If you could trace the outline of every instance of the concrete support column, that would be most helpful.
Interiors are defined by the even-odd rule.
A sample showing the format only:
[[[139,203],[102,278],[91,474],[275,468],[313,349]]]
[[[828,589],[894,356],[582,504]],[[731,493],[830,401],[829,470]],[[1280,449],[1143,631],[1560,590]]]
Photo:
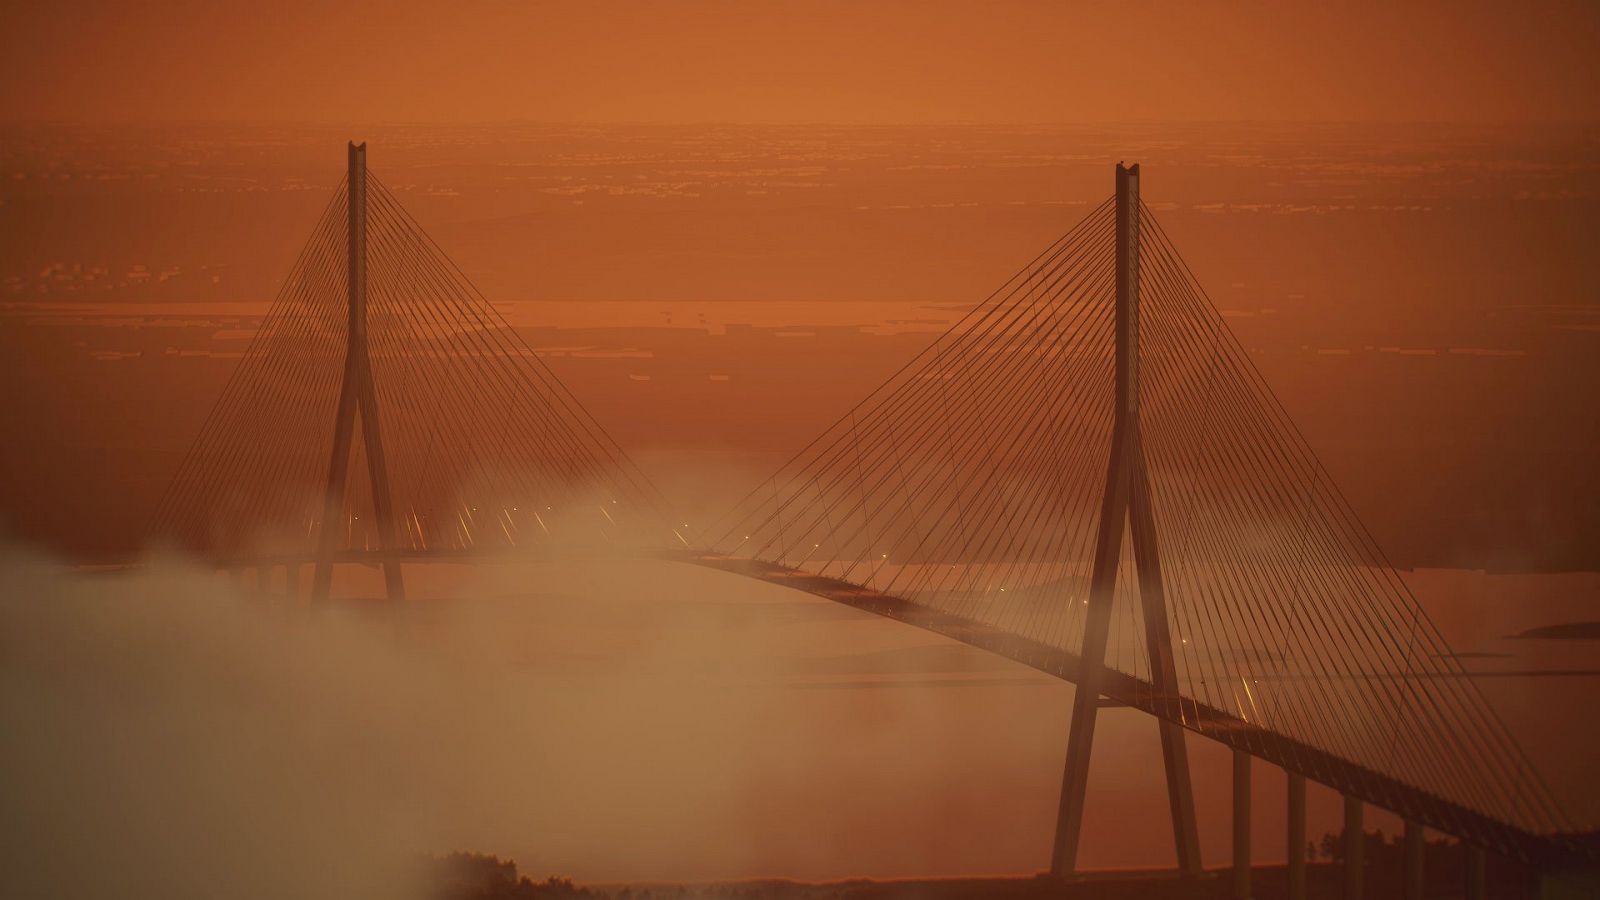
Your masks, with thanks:
[[[1235,900],[1249,900],[1251,893],[1251,762],[1249,754],[1236,749],[1233,754],[1233,866],[1232,895]]]
[[[1424,891],[1424,868],[1425,840],[1424,829],[1420,824],[1407,820],[1404,825],[1403,851],[1403,897],[1407,900],[1422,900]]]
[[[1486,900],[1487,894],[1486,861],[1485,851],[1480,846],[1464,843],[1465,867],[1464,879],[1466,900]]]
[[[1363,804],[1358,798],[1344,796],[1344,888],[1343,897],[1347,900],[1361,900],[1363,884]]]
[[[1591,900],[1600,896],[1600,866],[1580,866],[1574,867],[1563,867],[1541,871],[1536,879],[1535,897],[1539,900]]]
[[[1305,778],[1291,771],[1288,776],[1287,862],[1288,900],[1306,900],[1306,805]]]

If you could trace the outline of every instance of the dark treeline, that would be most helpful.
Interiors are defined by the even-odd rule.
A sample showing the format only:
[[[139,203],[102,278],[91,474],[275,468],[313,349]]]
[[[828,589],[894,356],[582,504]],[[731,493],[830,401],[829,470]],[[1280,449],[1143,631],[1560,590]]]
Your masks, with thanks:
[[[502,861],[497,856],[457,852],[436,860],[432,870],[434,880],[432,894],[435,900],[564,900],[568,898],[589,898],[606,896],[575,885],[569,880],[552,876],[541,882],[519,875],[515,861]]]
[[[434,861],[434,900],[567,900],[571,898],[603,898],[607,900],[981,900],[1222,900],[1231,896],[1227,869],[1212,870],[1197,883],[1180,882],[1163,872],[1091,875],[1082,881],[1064,884],[1043,877],[973,878],[879,881],[860,879],[826,883],[805,883],[782,880],[755,880],[708,884],[663,884],[587,887],[553,875],[541,881],[520,875],[515,862],[475,853],[453,853]],[[1370,898],[1400,897],[1405,863],[1402,837],[1377,830],[1363,833],[1364,895]],[[1458,899],[1464,891],[1467,860],[1462,845],[1450,839],[1427,840],[1424,851],[1425,897]],[[1308,896],[1313,900],[1332,900],[1343,895],[1344,833],[1330,832],[1306,846]],[[1491,854],[1485,871],[1492,900],[1523,900],[1534,896],[1533,873],[1525,867]],[[1284,896],[1286,873],[1282,865],[1257,866],[1253,879],[1257,895],[1266,898]]]

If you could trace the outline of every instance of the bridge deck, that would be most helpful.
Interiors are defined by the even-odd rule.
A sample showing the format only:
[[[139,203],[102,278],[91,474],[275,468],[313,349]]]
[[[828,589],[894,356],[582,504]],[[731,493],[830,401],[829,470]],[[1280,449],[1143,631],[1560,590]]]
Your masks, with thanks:
[[[1600,846],[1580,836],[1529,832],[1308,744],[1261,727],[1187,697],[1164,695],[1146,680],[1107,667],[1101,682],[1105,698],[1132,707],[1423,825],[1541,867],[1600,862]],[[1077,654],[1003,631],[982,622],[934,610],[911,601],[843,581],[761,561],[686,550],[639,551],[635,556],[691,564],[792,588],[871,613],[894,619],[996,654],[1075,685],[1083,662]],[[502,561],[597,558],[616,555],[601,548],[574,548],[554,550],[462,551],[344,551],[336,556],[338,562],[373,564],[396,559],[407,562]],[[303,564],[311,561],[302,554],[231,560],[224,566],[245,567]]]
[[[1534,834],[1296,740],[1262,728],[1189,698],[1162,695],[1147,681],[1107,667],[1101,682],[1104,696],[1167,721],[1416,822],[1529,863],[1557,866],[1600,859],[1597,848],[1568,835]],[[1075,684],[1082,664],[1079,655],[1005,632],[980,622],[940,612],[904,599],[845,582],[759,561],[708,554],[666,554],[667,558],[789,587],[928,630],[1004,657]]]

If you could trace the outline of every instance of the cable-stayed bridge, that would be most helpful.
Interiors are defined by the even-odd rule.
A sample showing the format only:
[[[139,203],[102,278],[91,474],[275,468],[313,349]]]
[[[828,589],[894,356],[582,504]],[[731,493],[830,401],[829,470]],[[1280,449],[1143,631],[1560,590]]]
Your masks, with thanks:
[[[1136,708],[1157,719],[1179,871],[1201,871],[1186,741],[1198,734],[1234,751],[1234,894],[1250,897],[1249,770],[1256,759],[1288,772],[1289,848],[1305,847],[1305,781],[1320,782],[1346,796],[1346,897],[1362,895],[1361,822],[1365,803],[1405,819],[1406,897],[1423,896],[1423,827],[1457,837],[1469,848],[1468,895],[1482,896],[1484,850],[1558,873],[1593,868],[1600,853],[1581,838],[1296,429],[1139,193],[1139,168],[1118,166],[1115,192],[702,534],[689,532],[634,463],[365,167],[365,145],[351,145],[347,174],[161,503],[155,522],[159,538],[228,566],[283,564],[291,586],[308,562],[313,599],[326,599],[336,562],[381,563],[391,599],[404,599],[403,562],[537,549],[607,548],[681,560],[800,589],[949,636],[1077,684],[1050,871],[1074,874],[1097,711],[1104,702]],[[1289,854],[1289,896],[1305,896],[1305,857]]]
[[[404,210],[391,190],[365,168],[365,145],[351,145],[347,177],[334,194],[157,509],[153,531],[160,539],[215,560],[236,563],[272,558],[315,561],[314,592],[326,598],[334,561],[375,560],[384,563],[390,597],[403,599],[400,558],[455,557],[555,541],[609,543],[625,532],[652,545],[673,537],[660,495],[610,436]]]

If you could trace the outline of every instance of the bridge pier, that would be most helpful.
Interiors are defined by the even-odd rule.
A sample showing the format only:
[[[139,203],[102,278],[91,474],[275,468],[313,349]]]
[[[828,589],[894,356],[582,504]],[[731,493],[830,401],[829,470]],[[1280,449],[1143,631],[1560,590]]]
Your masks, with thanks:
[[[1541,900],[1589,900],[1600,895],[1600,866],[1592,864],[1567,867],[1559,867],[1539,873],[1535,888],[1535,896]]]
[[[1363,892],[1363,852],[1364,848],[1363,817],[1363,802],[1357,798],[1345,794],[1344,799],[1344,886],[1343,897],[1347,900],[1361,900]]]
[[[1236,900],[1251,900],[1251,759],[1248,753],[1235,749],[1233,753],[1233,847],[1232,897]]]
[[[1289,900],[1306,900],[1306,808],[1305,777],[1293,772],[1287,772],[1287,849],[1286,870]]]
[[[1407,819],[1404,824],[1403,850],[1403,900],[1423,900],[1425,881],[1424,877],[1425,835],[1423,827],[1414,821]]]
[[[1486,855],[1483,847],[1463,841],[1465,864],[1464,883],[1466,900],[1487,900]]]

